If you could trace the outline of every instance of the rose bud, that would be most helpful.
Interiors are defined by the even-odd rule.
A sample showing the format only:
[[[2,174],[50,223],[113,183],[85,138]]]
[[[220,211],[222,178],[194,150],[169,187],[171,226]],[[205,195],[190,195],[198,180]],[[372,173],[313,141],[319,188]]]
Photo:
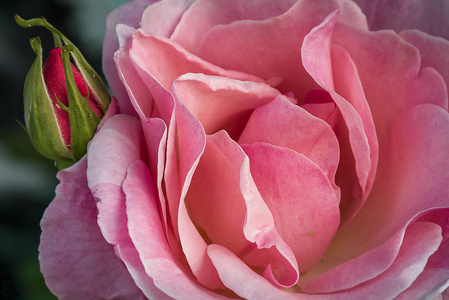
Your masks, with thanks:
[[[52,31],[55,39],[56,48],[52,49],[44,65],[42,67],[42,50],[40,38],[31,39],[31,46],[37,56],[26,78],[24,90],[25,124],[31,140],[38,152],[49,158],[57,160],[60,168],[69,165],[82,158],[86,152],[87,144],[92,138],[97,128],[98,123],[105,113],[110,102],[110,96],[100,77],[85,60],[77,48],[58,31],[43,19],[36,19],[25,21],[16,16],[16,21],[23,27],[28,27],[36,25],[41,25]],[[62,40],[66,45],[62,46]],[[71,57],[74,63],[70,63]]]

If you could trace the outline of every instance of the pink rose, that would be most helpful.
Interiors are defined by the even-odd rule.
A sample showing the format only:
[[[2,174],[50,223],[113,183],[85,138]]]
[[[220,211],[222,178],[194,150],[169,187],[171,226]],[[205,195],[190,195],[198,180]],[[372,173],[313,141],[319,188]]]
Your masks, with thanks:
[[[109,113],[89,146],[87,155],[73,167],[60,172],[56,196],[43,216],[40,252],[41,270],[52,293],[64,299],[316,299],[433,299],[449,285],[449,124],[447,86],[449,82],[449,41],[415,30],[403,30],[412,27],[448,37],[448,1],[358,1],[365,13],[350,0],[242,0],[154,1],[135,0],[110,14],[104,47],[104,71],[121,113]],[[389,25],[397,31],[373,31]]]

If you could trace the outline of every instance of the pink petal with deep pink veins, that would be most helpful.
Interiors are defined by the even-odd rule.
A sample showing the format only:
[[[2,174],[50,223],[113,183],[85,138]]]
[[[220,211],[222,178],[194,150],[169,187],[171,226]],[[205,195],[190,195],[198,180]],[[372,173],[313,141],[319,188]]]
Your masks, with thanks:
[[[243,229],[246,211],[246,206],[240,188],[240,170],[245,156],[241,148],[222,130],[213,135],[208,135],[206,141],[206,147],[194,175],[185,200],[188,211],[191,218],[198,230],[202,235],[204,240],[209,244],[219,244],[224,246],[237,254],[243,252],[250,244],[245,237],[243,233]]]
[[[264,270],[271,264],[276,268],[287,273],[292,273],[292,266],[274,247],[285,247],[280,241],[274,242],[274,246],[263,244],[265,239],[277,240],[275,231],[257,236],[257,232],[263,231],[263,224],[266,220],[260,219],[258,226],[247,231],[248,235],[256,237],[248,239],[244,236],[245,215],[254,213],[245,204],[250,199],[245,200],[242,194],[240,182],[242,165],[246,157],[242,150],[229,136],[225,131],[220,131],[213,135],[207,136],[206,147],[193,177],[186,199],[186,205],[189,215],[205,242],[200,249],[196,246],[194,250],[205,255],[219,282],[224,287],[219,279],[214,267],[210,264],[210,260],[206,253],[207,244],[220,244],[234,252],[250,265]],[[291,280],[296,278],[271,278],[275,283],[279,280],[283,285],[292,284]],[[259,247],[253,243],[259,243]]]
[[[245,157],[240,172],[240,186],[242,194],[245,200],[247,211],[243,230],[246,238],[257,246],[258,249],[267,249],[266,254],[271,257],[272,262],[266,267],[263,276],[274,284],[281,287],[286,287],[294,285],[297,281],[299,277],[298,263],[291,248],[287,245],[278,232],[273,216],[269,208],[260,194],[251,174],[249,158]],[[257,258],[258,253],[251,252],[247,259],[254,259],[250,256]],[[263,258],[264,253],[261,253]]]
[[[281,0],[277,1],[263,0],[253,1],[255,0],[246,1],[232,0],[228,1],[206,0],[200,0],[193,3],[183,16],[170,39],[183,46],[188,51],[195,54],[198,46],[200,45],[203,37],[210,29],[217,25],[230,23],[241,20],[264,20],[284,13],[293,5],[296,0]]]
[[[431,36],[417,30],[405,30],[399,34],[403,39],[414,46],[419,50],[421,61],[421,67],[429,67],[433,68],[439,72],[443,78],[446,84],[446,88],[449,88],[449,56],[446,54],[449,53],[449,41],[442,38],[436,37]]]
[[[229,247],[240,254],[245,261],[265,271],[265,276],[274,283],[280,285],[291,285],[295,283],[298,275],[296,261],[288,246],[280,239],[273,224],[271,215],[257,194],[254,183],[250,184],[250,175],[245,155],[238,145],[222,130],[214,135],[208,137],[207,146],[192,180],[192,186],[188,193],[185,206],[189,209],[189,216],[203,235],[202,239],[206,239],[210,243],[219,243]],[[197,276],[202,276],[204,281],[204,274],[210,274],[210,267],[216,272],[205,252],[207,244],[203,240],[203,244],[184,244],[190,248],[189,255],[196,259],[191,260],[201,266],[207,265],[200,270],[189,261],[191,267],[197,270]],[[227,169],[219,174],[221,179],[231,185],[223,189],[223,185],[220,181],[216,180],[217,164]],[[230,201],[220,201],[220,197],[216,198],[217,192]],[[225,210],[218,209],[223,206],[232,206]],[[231,192],[235,197],[229,198]],[[243,173],[245,180],[240,179]],[[190,230],[191,224],[185,227]],[[207,186],[209,191],[203,189]],[[189,234],[193,236],[193,230]],[[237,201],[240,196],[241,202]],[[213,165],[209,162],[213,160]]]
[[[334,29],[332,42],[341,46],[348,52],[356,67],[373,117],[379,143],[379,154],[386,153],[382,145],[390,127],[390,122],[403,110],[416,104],[430,103],[438,105],[447,110],[448,104],[446,88],[441,76],[434,69],[420,67],[420,58],[417,49],[403,40],[395,33],[386,31],[374,32],[363,31],[339,23]],[[379,166],[382,162],[382,157],[379,157]]]
[[[223,299],[223,297],[217,295],[201,286],[187,269],[178,261],[174,257],[171,249],[167,242],[158,207],[158,202],[157,189],[150,183],[153,181],[147,167],[143,161],[138,160],[131,164],[128,168],[127,176],[123,184],[124,192],[126,196],[126,212],[128,219],[128,223],[130,236],[139,254],[140,259],[145,267],[146,273],[153,279],[156,286],[169,296],[178,299],[182,298],[197,299]]]
[[[166,38],[152,35],[148,36],[139,30],[134,33],[130,53],[130,57],[138,66],[157,79],[157,82],[166,89],[169,89],[172,82],[180,76],[186,73],[203,73],[207,75],[217,75],[234,79],[261,82],[260,78],[239,72],[225,70],[203,60],[188,52],[178,45]]]
[[[175,96],[183,103],[201,124],[206,134],[212,134],[220,130],[226,130],[232,138],[237,139],[244,127],[251,113],[254,109],[263,105],[274,99],[279,93],[277,90],[263,83],[256,83],[248,81],[241,81],[215,76],[208,76],[201,74],[193,74],[189,73],[181,76],[174,81],[172,91]]]
[[[238,140],[239,144],[249,144],[257,142],[262,142],[291,149],[304,155],[320,167],[332,185],[339,201],[339,189],[335,184],[335,174],[337,169],[339,158],[339,150],[338,141],[330,126],[323,121],[313,116],[300,107],[290,103],[285,96],[278,96],[275,100],[255,110],[249,119],[243,132]]]
[[[307,271],[321,259],[330,243],[338,228],[340,219],[338,206],[339,202],[328,179],[322,170],[305,156],[289,149],[282,148],[263,143],[254,143],[250,145],[243,145],[242,148],[249,157],[251,173],[262,198],[273,216],[275,227],[282,239],[287,243],[294,253],[301,272]]]
[[[360,117],[363,125],[363,132],[366,136],[369,148],[369,158],[371,166],[368,172],[363,196],[358,199],[354,199],[349,195],[343,195],[340,209],[342,213],[340,226],[343,226],[352,219],[362,206],[370,192],[373,184],[376,173],[378,161],[379,149],[375,127],[369,106],[366,100],[362,86],[358,76],[357,69],[354,63],[347,52],[341,47],[337,45],[333,45],[331,52],[332,65],[334,82],[334,91],[350,103]],[[364,176],[360,174],[365,171],[359,170],[357,165],[359,161],[358,159],[362,159],[359,154],[353,154],[356,159],[356,171],[360,178]],[[336,179],[344,183],[350,175],[342,170],[341,176]],[[354,153],[355,149],[347,149],[349,143],[342,142],[342,152],[350,152]],[[347,119],[351,118],[347,112],[342,112],[343,118]],[[338,105],[341,99],[336,101],[338,107],[344,110],[345,105]],[[341,164],[352,165],[348,160]],[[350,162],[353,161],[352,155],[348,154]],[[349,132],[349,139],[353,138],[352,132]],[[354,186],[346,191],[350,193]],[[347,129],[353,130],[350,124]],[[343,160],[343,154],[341,159]]]
[[[103,65],[103,72],[110,87],[114,95],[117,99],[122,113],[126,113],[133,114],[132,107],[129,102],[126,91],[120,81],[114,61],[114,54],[119,48],[119,39],[116,32],[116,28],[117,24],[125,24],[138,29],[141,17],[145,8],[153,3],[153,0],[135,0],[121,6],[108,15],[107,20],[107,27],[103,47],[102,63]]]
[[[152,34],[161,36],[166,37],[170,37],[181,19],[182,19],[185,12],[191,5],[195,1],[191,0],[179,0],[175,1],[169,0],[163,0],[158,2],[157,2],[146,9],[143,14],[142,19],[140,26],[145,33],[149,35]]]
[[[449,3],[444,0],[423,1],[417,0],[387,1],[383,0],[354,0],[361,8],[367,17],[370,30],[392,29],[398,32],[408,29],[417,29],[435,36],[440,36],[449,40],[449,33],[447,29],[449,26],[449,20],[447,16],[449,15]]]
[[[377,155],[377,143],[373,122],[370,115],[369,107],[365,104],[363,91],[357,76],[357,71],[349,57],[336,46],[331,53],[331,43],[332,35],[337,19],[337,13],[332,13],[323,23],[316,27],[305,37],[302,49],[302,59],[305,68],[318,84],[329,93],[340,111],[346,128],[340,126],[337,130],[341,149],[341,160],[336,180],[342,191],[342,207],[348,206],[349,200],[349,213],[342,209],[342,222],[346,222],[358,211],[371,188],[376,169]],[[343,60],[333,64],[332,57]],[[345,88],[344,84],[349,84],[352,88]],[[362,198],[358,201],[353,201],[354,198]]]
[[[260,77],[266,80],[279,77],[284,80],[276,87],[283,93],[293,92],[296,98],[302,103],[304,96],[310,89],[315,89],[317,85],[301,65],[300,51],[303,39],[313,27],[321,23],[330,13],[338,8],[337,4],[333,1],[324,0],[319,2],[311,0],[300,0],[290,10],[279,16],[262,21],[249,21],[235,22],[228,25],[221,25],[213,27],[204,37],[198,51],[198,56],[222,68],[240,71]]]
[[[94,199],[87,185],[86,171],[87,165],[85,156],[81,161],[69,168],[59,172],[57,176],[61,183],[57,186],[55,198],[46,210],[41,223],[42,232],[39,250],[39,259],[42,273],[49,288],[58,298],[71,300],[84,299],[101,299],[124,298],[141,299],[145,298],[120,260],[114,253],[113,247],[105,241],[97,224],[97,211]]]
[[[434,105],[426,104],[412,107],[400,114],[392,124],[384,145],[386,153],[383,164],[379,165],[376,183],[367,201],[356,217],[345,227],[340,229],[329,248],[323,262],[324,268],[329,268],[356,257],[373,249],[384,243],[417,216],[433,209],[449,207],[449,188],[447,184],[449,180],[449,162],[446,156],[446,151],[449,147],[449,116],[446,110]]]
[[[438,247],[441,241],[441,229],[437,224],[420,222],[412,224],[407,230],[403,243],[398,256],[389,269],[375,278],[351,289],[330,294],[322,294],[310,295],[298,293],[289,293],[283,290],[278,289],[271,285],[247,266],[237,257],[231,252],[225,248],[218,245],[208,245],[208,254],[217,270],[221,279],[226,286],[240,296],[246,299],[294,299],[303,300],[307,299],[316,300],[335,300],[369,299],[373,298],[380,299],[392,299],[411,284],[423,269],[429,257]]]

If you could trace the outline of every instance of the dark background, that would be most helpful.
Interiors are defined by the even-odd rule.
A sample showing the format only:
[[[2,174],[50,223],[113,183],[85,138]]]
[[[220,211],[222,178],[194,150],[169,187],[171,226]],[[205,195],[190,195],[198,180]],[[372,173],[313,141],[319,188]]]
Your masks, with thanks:
[[[53,161],[43,158],[34,150],[25,131],[18,125],[17,120],[24,124],[22,96],[23,84],[28,71],[35,58],[29,43],[30,38],[38,36],[43,40],[44,58],[53,46],[52,35],[42,27],[24,29],[15,24],[14,14],[19,14],[22,18],[27,19],[43,16],[71,40],[75,44],[98,73],[102,73],[101,66],[102,43],[106,25],[106,16],[114,8],[128,1],[124,0],[24,0],[20,1],[0,0],[0,7],[0,214],[0,299],[56,299],[48,290],[39,271],[38,248],[40,231],[39,222],[44,211],[54,196],[55,187],[58,182],[55,176],[57,171]]]

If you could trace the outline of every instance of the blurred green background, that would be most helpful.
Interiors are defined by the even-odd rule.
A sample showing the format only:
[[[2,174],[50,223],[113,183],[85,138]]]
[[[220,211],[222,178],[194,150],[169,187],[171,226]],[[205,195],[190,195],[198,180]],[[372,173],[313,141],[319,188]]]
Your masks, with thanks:
[[[43,16],[70,39],[83,53],[86,58],[97,71],[101,74],[101,62],[102,44],[105,31],[107,14],[128,0],[24,0],[20,1],[0,0],[0,86],[1,90],[0,125],[0,299],[56,299],[48,290],[39,271],[38,248],[40,231],[39,222],[44,211],[54,196],[55,187],[58,182],[55,177],[56,171],[53,161],[43,158],[35,151],[23,129],[18,125],[17,120],[23,123],[22,89],[26,75],[36,56],[28,43],[31,37],[40,36],[43,41],[44,57],[53,46],[51,34],[43,28],[22,29],[14,22],[14,14],[18,14],[25,19]]]

